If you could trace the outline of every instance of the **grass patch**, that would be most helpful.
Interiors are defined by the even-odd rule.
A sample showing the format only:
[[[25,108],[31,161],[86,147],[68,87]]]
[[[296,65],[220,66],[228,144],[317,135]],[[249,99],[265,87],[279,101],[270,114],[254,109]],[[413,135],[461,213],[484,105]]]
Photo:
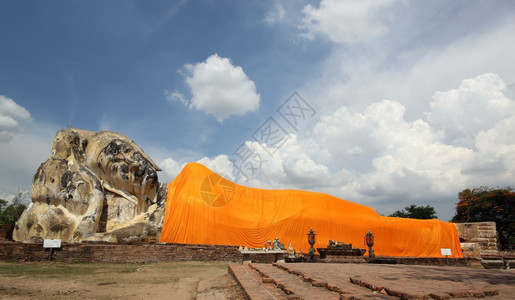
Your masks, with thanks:
[[[185,262],[167,262],[140,264],[86,263],[35,262],[26,262],[22,263],[12,262],[0,262],[0,277],[30,277],[45,278],[55,280],[69,280],[73,278],[83,282],[87,282],[98,285],[125,284],[153,284],[172,283],[178,281],[185,276],[201,274],[206,268],[223,270],[227,270],[227,263],[223,262],[202,262],[189,261]]]
[[[24,263],[2,262],[0,264],[0,274],[4,276],[14,277],[19,276],[28,276],[52,278],[65,278],[79,276],[77,277],[84,276],[100,273],[108,273],[112,274],[123,273],[132,273],[140,266],[133,264],[104,264],[82,263],[41,263]]]
[[[21,263],[0,261],[0,299],[6,298],[19,297],[36,298],[44,300],[57,299],[124,299],[137,297],[142,299],[152,295],[161,298],[165,295],[180,295],[184,299],[188,298],[193,299],[197,292],[199,283],[203,281],[204,291],[211,290],[238,296],[227,299],[243,299],[242,292],[233,287],[239,287],[227,273],[228,262],[163,262],[139,264],[73,263],[49,262],[25,262]]]

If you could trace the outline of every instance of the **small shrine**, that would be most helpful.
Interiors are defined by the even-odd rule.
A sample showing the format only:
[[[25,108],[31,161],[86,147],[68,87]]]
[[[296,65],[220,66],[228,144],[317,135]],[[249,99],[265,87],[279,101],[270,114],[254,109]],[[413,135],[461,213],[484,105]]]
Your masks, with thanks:
[[[327,248],[317,248],[321,259],[327,262],[345,262],[347,261],[352,262],[356,262],[365,261],[364,255],[367,249],[362,249],[353,247],[349,242],[349,244],[342,242],[331,240],[330,239]]]
[[[239,250],[242,255],[243,263],[248,263],[252,262],[257,263],[265,263],[284,262],[287,252],[284,246],[280,241],[278,237],[272,240],[274,241],[269,240],[265,242],[263,248],[251,248],[240,246]]]

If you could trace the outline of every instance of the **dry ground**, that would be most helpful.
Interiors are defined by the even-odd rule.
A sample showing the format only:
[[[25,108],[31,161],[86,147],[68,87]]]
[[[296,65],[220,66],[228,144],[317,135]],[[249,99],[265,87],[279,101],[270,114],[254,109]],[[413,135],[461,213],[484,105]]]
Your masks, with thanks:
[[[42,262],[20,263],[0,262],[0,299],[182,299],[244,299],[243,293],[238,285],[227,272],[228,263],[220,262],[169,262],[142,264],[111,264]]]

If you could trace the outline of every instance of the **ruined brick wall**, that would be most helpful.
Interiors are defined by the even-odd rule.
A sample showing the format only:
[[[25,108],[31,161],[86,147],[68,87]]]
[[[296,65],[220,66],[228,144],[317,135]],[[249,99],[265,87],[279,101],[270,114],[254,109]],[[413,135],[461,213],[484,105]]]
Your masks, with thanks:
[[[464,256],[473,257],[478,257],[482,255],[498,254],[497,241],[497,235],[495,222],[478,222],[474,223],[456,223],[458,233],[464,253]]]
[[[241,262],[241,255],[237,247],[229,246],[199,245],[165,244],[154,243],[154,244],[141,243],[133,244],[91,243],[63,243],[61,249],[55,249],[52,258],[55,261],[68,262],[94,262],[127,263],[142,263],[164,261],[228,261]],[[0,242],[0,260],[9,261],[40,261],[49,260],[50,249],[44,249],[42,243]]]

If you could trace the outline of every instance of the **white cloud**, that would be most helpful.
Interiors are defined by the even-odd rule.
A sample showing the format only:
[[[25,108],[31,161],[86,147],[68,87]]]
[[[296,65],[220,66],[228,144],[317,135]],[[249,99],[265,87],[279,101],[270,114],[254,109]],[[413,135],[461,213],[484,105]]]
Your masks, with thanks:
[[[505,184],[511,184],[515,175],[515,141],[513,137],[513,131],[515,127],[515,112],[510,115],[502,119],[493,127],[487,130],[483,130],[478,133],[475,140],[478,151],[478,163],[490,168],[486,169],[481,169],[475,174],[480,176],[486,174],[491,175],[497,175],[495,178]],[[500,162],[500,167],[495,163]],[[492,167],[498,167],[493,170]]]
[[[300,29],[307,31],[300,35],[308,39],[312,39],[317,35],[325,36],[336,43],[354,43],[368,40],[385,34],[388,30],[384,23],[385,19],[388,15],[386,8],[396,0],[363,0],[359,1],[345,0],[322,0],[318,9],[310,5],[305,6],[303,10],[304,16]]]
[[[26,120],[31,120],[30,114],[25,108],[19,105],[13,100],[2,95],[0,95],[0,142],[11,141],[15,133],[20,131],[21,127],[16,119]]]
[[[329,150],[334,161],[328,165],[334,174],[339,173],[346,176],[340,180],[341,188],[337,193],[344,198],[354,194],[361,201],[377,201],[397,197],[401,187],[410,188],[410,195],[439,194],[447,191],[451,184],[455,184],[458,179],[452,177],[459,173],[464,164],[471,159],[472,150],[445,144],[441,142],[442,135],[434,131],[426,121],[419,119],[412,122],[405,120],[405,108],[399,102],[384,100],[370,105],[361,113],[351,115],[346,108],[341,108],[331,115],[325,116],[314,128],[314,136],[321,141],[320,146]],[[345,172],[340,171],[345,168]]]
[[[267,145],[254,141],[246,141],[245,144],[249,152],[248,159],[243,163],[235,157],[231,157],[238,165],[230,170],[239,183],[247,186],[274,189],[283,188],[310,189],[317,187],[325,186],[331,182],[329,175],[328,168],[310,157],[308,141],[298,142],[296,134],[290,134],[283,139],[279,148],[267,148]]]
[[[48,157],[53,138],[58,129],[41,123],[35,125],[32,121],[31,116],[28,110],[18,104],[13,100],[4,96],[0,95],[0,166],[2,166],[0,174],[0,195],[16,195],[19,191],[30,190],[32,178],[40,164],[44,162]]]
[[[474,137],[480,130],[487,130],[491,128],[500,120],[515,113],[515,104],[502,93],[507,86],[500,77],[495,74],[489,73],[480,75],[474,78],[467,79],[462,82],[458,89],[454,89],[444,92],[439,92],[434,95],[431,104],[431,111],[427,115],[428,120],[434,128],[443,130],[445,132],[447,139],[450,143],[471,146],[474,144]]]
[[[436,91],[444,91],[457,88],[464,78],[471,78],[479,74],[490,73],[498,74],[507,83],[515,83],[515,60],[511,58],[515,52],[515,40],[506,37],[515,36],[515,16],[511,17],[493,18],[488,27],[475,30],[475,27],[460,28],[460,32],[444,43],[437,38],[441,35],[422,35],[422,32],[401,27],[407,32],[402,35],[397,33],[399,25],[381,39],[362,45],[332,45],[331,52],[317,70],[321,75],[308,82],[301,90],[306,97],[315,100],[320,112],[338,109],[344,100],[346,107],[355,111],[362,111],[368,104],[384,99],[393,99],[401,103],[407,110],[407,117],[411,119],[422,118],[422,113],[430,111],[429,102]],[[410,24],[412,29],[429,27],[438,25],[421,22]],[[412,18],[427,15],[417,11]],[[407,9],[414,10],[417,5],[407,5]],[[443,23],[434,29],[445,30]]]
[[[223,154],[213,157],[207,157],[205,156],[198,160],[197,162],[207,167],[213,171],[231,181],[236,181],[232,173],[233,171],[233,165],[228,156]],[[159,174],[159,182],[168,182],[173,180],[182,170],[190,161],[186,158],[187,159],[179,159],[179,161],[169,157],[160,162],[158,165],[162,170],[163,174]]]
[[[277,22],[282,21],[286,14],[286,11],[283,6],[279,3],[275,3],[275,6],[270,10],[269,10],[265,16],[264,20],[267,24],[272,25]]]
[[[233,165],[228,156],[223,154],[217,156],[213,158],[204,157],[196,162],[200,163],[204,165],[213,171],[226,178],[234,181],[234,176],[232,175]]]
[[[254,82],[248,78],[240,66],[234,66],[228,58],[221,57],[217,54],[213,54],[203,62],[185,65],[183,69],[187,72],[185,80],[193,96],[191,100],[187,101],[183,95],[178,92],[169,93],[169,99],[176,100],[184,103],[188,103],[189,107],[203,111],[207,114],[211,114],[220,122],[234,115],[243,115],[249,112],[256,111],[259,107],[260,99],[260,95],[256,93],[256,88]]]
[[[162,182],[167,182],[173,180],[180,172],[183,168],[185,164],[183,162],[182,164],[178,162],[171,158],[167,158],[157,165],[162,169],[163,174],[159,174],[159,181]]]
[[[47,160],[50,152],[51,144],[57,130],[56,128],[52,128],[44,124],[35,124],[32,126],[28,127],[23,131],[13,134],[10,141],[1,145],[0,150],[0,164],[2,167],[0,174],[0,192],[8,194],[15,194],[20,190],[29,190],[31,186],[32,178],[41,163]]]
[[[165,90],[164,94],[168,101],[173,102],[178,101],[183,104],[186,105],[188,104],[188,99],[183,94],[176,90],[175,90],[172,92]]]

